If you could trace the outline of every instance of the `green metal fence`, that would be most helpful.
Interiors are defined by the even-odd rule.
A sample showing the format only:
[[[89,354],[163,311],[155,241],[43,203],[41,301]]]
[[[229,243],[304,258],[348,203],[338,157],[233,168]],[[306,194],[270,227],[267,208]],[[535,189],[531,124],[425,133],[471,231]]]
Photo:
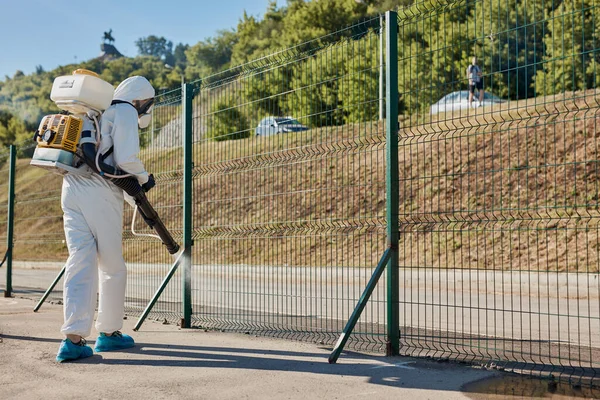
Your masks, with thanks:
[[[182,232],[183,181],[182,177],[184,164],[182,147],[184,138],[182,127],[182,93],[180,89],[159,94],[155,99],[152,124],[140,134],[140,142],[143,149],[139,157],[147,168],[155,177],[156,187],[148,193],[148,198],[177,242],[181,244]],[[128,285],[126,297],[126,312],[135,315],[139,315],[155,292],[174,261],[158,239],[142,235],[151,235],[155,232],[148,227],[139,215],[132,227],[133,208],[126,206],[124,217],[124,254],[128,268]],[[176,273],[153,310],[151,317],[157,320],[179,323],[182,311],[182,294],[180,272]]]
[[[4,278],[2,281],[4,289],[2,294],[9,298],[12,294],[12,260],[7,264],[6,262],[8,258],[11,239],[10,240],[11,233],[9,229],[10,223],[10,210],[9,210],[11,190],[11,150],[0,153],[0,234],[0,253],[3,259],[2,264],[5,270],[0,274]]]
[[[600,288],[598,278],[598,110],[597,71],[600,10],[596,1],[528,2],[523,1],[485,1],[449,2],[442,7],[417,7],[399,13],[398,54],[400,101],[403,117],[399,142],[401,319],[402,354],[489,362],[507,369],[566,376],[575,381],[597,380],[600,364]],[[479,56],[486,98],[469,105],[468,86],[467,67],[473,55]]]
[[[62,179],[57,175],[29,165],[29,158],[35,146],[33,140],[14,145],[17,157],[14,163],[15,178],[14,195],[14,229],[12,258],[13,270],[14,293],[36,299],[59,273],[68,255],[62,223],[62,213],[60,200]],[[62,286],[58,285],[58,290],[50,296],[52,301],[60,301]]]
[[[378,16],[350,28],[196,82],[199,90],[193,101],[194,132],[193,163],[194,212],[193,231],[193,318],[196,325],[332,343],[336,339],[385,248],[385,133],[383,121],[378,121],[380,101],[378,85],[381,68],[379,55],[380,37]],[[352,340],[355,347],[379,351],[385,348],[385,287],[377,291],[360,322],[360,328]]]
[[[599,379],[600,304],[598,215],[598,103],[597,80],[600,6],[590,0],[518,1],[424,1],[380,17],[369,18],[351,27],[158,95],[152,127],[142,133],[142,160],[157,179],[157,188],[149,193],[150,200],[185,251],[183,260],[149,317],[192,326],[307,340],[329,345],[377,352],[478,362],[510,370],[564,377],[586,385]],[[60,188],[60,182],[18,161],[15,236],[16,260],[45,259],[43,248],[35,255],[28,251],[30,239],[49,247],[58,262],[66,259],[62,246],[62,224],[51,224],[47,232],[29,228],[33,220],[60,218],[58,192],[44,188],[46,195],[35,196],[40,187]],[[124,249],[129,268],[127,312],[138,316],[170,270],[174,261],[155,239],[132,235],[130,210],[125,215]],[[476,54],[483,78],[484,98],[469,104],[467,67]],[[151,233],[139,220],[134,231]],[[31,215],[31,203],[40,214]]]

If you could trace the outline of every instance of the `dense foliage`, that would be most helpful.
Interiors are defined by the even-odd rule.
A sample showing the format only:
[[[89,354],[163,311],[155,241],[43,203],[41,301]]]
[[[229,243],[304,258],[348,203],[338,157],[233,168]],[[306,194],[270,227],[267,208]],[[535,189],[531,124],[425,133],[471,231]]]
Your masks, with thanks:
[[[244,114],[237,107],[231,107],[226,101],[217,101],[213,108],[213,112],[209,117],[207,133],[207,137],[211,138],[217,141],[240,139],[251,136],[252,132],[248,127],[248,122]]]

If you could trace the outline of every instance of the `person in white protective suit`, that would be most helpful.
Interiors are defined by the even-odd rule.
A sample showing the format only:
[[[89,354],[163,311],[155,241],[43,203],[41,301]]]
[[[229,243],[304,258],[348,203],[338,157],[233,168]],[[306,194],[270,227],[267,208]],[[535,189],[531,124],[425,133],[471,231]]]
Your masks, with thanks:
[[[124,199],[124,192],[95,172],[88,177],[75,174],[66,174],[63,181],[61,203],[64,214],[64,229],[69,252],[64,279],[64,323],[60,331],[67,337],[62,341],[57,357],[59,362],[92,356],[92,350],[86,343],[84,338],[90,335],[95,311],[99,282],[98,314],[95,327],[100,334],[95,345],[96,352],[124,349],[134,346],[134,340],[129,336],[121,333],[123,322],[126,285],[126,267],[122,252],[122,226]],[[134,176],[147,192],[154,184],[153,176],[147,173],[138,156],[140,150],[137,126],[144,127],[150,123],[150,112],[155,92],[148,80],[139,75],[124,80],[115,90],[113,103],[103,114],[100,122],[101,140],[98,150],[107,164],[117,167]]]

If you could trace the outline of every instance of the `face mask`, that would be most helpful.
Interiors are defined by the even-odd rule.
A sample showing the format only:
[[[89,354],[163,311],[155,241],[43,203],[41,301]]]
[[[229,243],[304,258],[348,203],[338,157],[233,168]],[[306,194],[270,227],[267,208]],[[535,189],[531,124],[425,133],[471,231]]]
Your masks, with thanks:
[[[141,100],[134,100],[132,104],[136,109],[138,111],[138,115],[142,116],[141,115],[150,113],[154,103],[154,98],[149,98],[151,99]]]
[[[148,127],[149,126],[152,119],[152,114],[143,114],[138,117],[138,124],[139,128],[144,129]]]

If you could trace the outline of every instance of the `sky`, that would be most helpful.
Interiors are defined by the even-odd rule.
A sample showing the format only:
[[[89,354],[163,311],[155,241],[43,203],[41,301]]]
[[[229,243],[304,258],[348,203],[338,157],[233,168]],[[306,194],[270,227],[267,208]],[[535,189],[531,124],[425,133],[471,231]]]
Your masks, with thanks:
[[[151,35],[162,36],[176,44],[181,43],[192,45],[214,35],[218,30],[235,28],[245,9],[249,15],[262,17],[270,0],[161,0],[101,0],[97,1],[45,0],[0,0],[0,80],[5,80],[5,74],[12,77],[17,70],[21,70],[26,74],[32,73],[39,64],[47,71],[62,65],[84,61],[100,55],[100,45],[103,41],[103,33],[111,29],[115,47],[126,56],[132,57],[137,55],[136,39]],[[278,6],[286,5],[285,0],[277,0]]]

